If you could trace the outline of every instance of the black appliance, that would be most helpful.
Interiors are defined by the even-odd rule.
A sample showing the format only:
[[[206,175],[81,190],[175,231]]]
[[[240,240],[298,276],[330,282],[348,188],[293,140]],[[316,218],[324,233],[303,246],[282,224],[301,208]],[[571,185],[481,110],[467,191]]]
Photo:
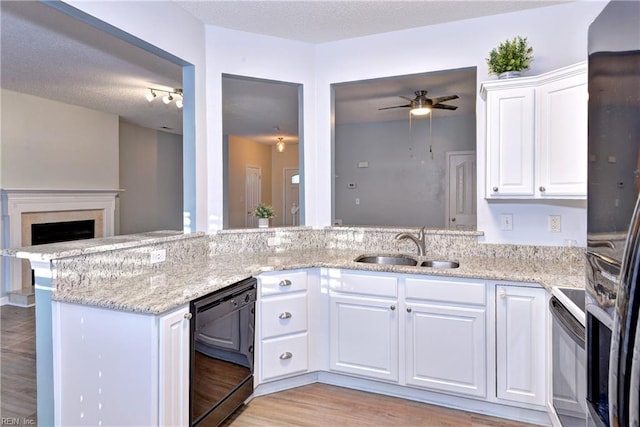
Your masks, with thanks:
[[[255,306],[257,282],[256,278],[250,278],[191,302],[192,319],[191,323],[190,398],[190,422],[193,427],[217,426],[229,416],[249,398],[253,392]]]
[[[564,427],[584,427],[586,423],[586,365],[584,313],[585,307],[585,289],[561,288],[554,288],[549,304],[552,322],[551,328],[552,336],[552,403],[559,420]]]
[[[589,160],[588,167],[588,193],[587,304],[587,393],[588,425],[605,426],[623,426],[638,425],[638,393],[640,361],[633,363],[633,358],[640,359],[640,344],[636,338],[640,292],[638,288],[638,247],[640,236],[637,202],[640,180],[640,2],[612,0],[589,27],[588,44],[589,95],[588,126]]]

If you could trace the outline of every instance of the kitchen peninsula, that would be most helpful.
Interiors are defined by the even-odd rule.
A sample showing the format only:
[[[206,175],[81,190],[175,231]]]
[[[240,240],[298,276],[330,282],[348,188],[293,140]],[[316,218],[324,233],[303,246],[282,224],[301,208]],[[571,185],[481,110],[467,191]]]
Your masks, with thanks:
[[[309,228],[277,228],[265,230],[223,231],[214,234],[159,232],[6,250],[1,255],[29,259],[36,271],[37,305],[39,419],[59,422],[90,423],[98,409],[75,410],[91,397],[80,393],[81,399],[57,399],[85,381],[84,377],[65,383],[69,377],[59,374],[71,349],[65,347],[65,330],[59,327],[65,311],[79,310],[89,332],[91,319],[101,319],[131,338],[103,333],[99,345],[107,348],[123,344],[115,353],[134,351],[143,340],[138,338],[147,331],[151,337],[143,342],[150,358],[131,357],[124,371],[140,376],[119,384],[116,376],[109,378],[99,402],[108,402],[110,390],[125,395],[130,383],[148,387],[142,403],[132,399],[130,419],[159,425],[187,420],[188,372],[178,374],[178,387],[171,378],[162,378],[163,349],[159,324],[170,315],[184,326],[189,302],[253,275],[264,282],[299,272],[305,276],[306,330],[282,333],[277,341],[304,336],[306,360],[302,368],[291,369],[263,361],[274,338],[263,333],[262,302],[259,290],[256,317],[256,395],[317,381],[331,383],[517,419],[545,422],[546,412],[545,380],[541,382],[542,396],[512,398],[509,390],[510,372],[503,372],[504,390],[500,390],[500,366],[511,370],[513,361],[497,362],[508,343],[495,334],[503,315],[497,301],[508,301],[512,294],[521,299],[522,289],[538,296],[535,306],[544,310],[533,317],[544,339],[532,338],[531,343],[542,343],[541,348],[529,349],[545,358],[546,315],[544,311],[552,286],[583,287],[584,278],[581,248],[572,248],[478,244],[481,232],[427,230],[425,256],[418,258],[412,242],[395,242],[395,234],[415,229],[338,227],[318,230]],[[476,357],[469,381],[435,381],[420,375],[409,376],[412,367],[409,347],[410,326],[398,323],[398,318],[436,306],[475,320],[460,332],[472,332],[471,342],[440,342],[441,349],[470,349]],[[372,373],[352,363],[341,363],[337,335],[353,333],[331,320],[343,302],[356,300],[360,303],[381,300],[392,323],[389,344],[396,349],[388,361],[392,370]],[[364,254],[398,254],[403,253],[421,261],[429,259],[457,261],[461,266],[450,269],[358,263],[353,260]],[[100,420],[114,423],[123,412],[110,414],[104,404]],[[167,260],[151,264],[151,253],[161,250]],[[539,376],[546,378],[544,362]],[[382,335],[374,347],[386,342]],[[82,363],[82,350],[74,359]],[[102,365],[108,366],[106,351]],[[183,343],[188,348],[188,332]]]

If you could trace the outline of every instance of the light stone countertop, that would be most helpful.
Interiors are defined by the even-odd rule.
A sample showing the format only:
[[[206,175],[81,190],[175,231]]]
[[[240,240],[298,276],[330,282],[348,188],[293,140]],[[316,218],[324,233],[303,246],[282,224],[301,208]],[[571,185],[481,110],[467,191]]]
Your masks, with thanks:
[[[323,250],[314,249],[276,253],[257,253],[218,255],[185,264],[175,264],[163,270],[156,270],[133,277],[123,278],[97,285],[57,291],[52,295],[54,300],[125,311],[157,315],[178,307],[250,276],[257,276],[264,272],[318,267],[439,276],[533,283],[538,283],[550,291],[553,286],[574,287],[584,287],[585,276],[583,267],[573,267],[562,261],[537,261],[501,258],[469,257],[452,260],[460,262],[460,267],[455,269],[439,269],[420,267],[381,265],[358,263],[353,260],[363,252],[348,250]],[[432,256],[420,259],[434,259]]]

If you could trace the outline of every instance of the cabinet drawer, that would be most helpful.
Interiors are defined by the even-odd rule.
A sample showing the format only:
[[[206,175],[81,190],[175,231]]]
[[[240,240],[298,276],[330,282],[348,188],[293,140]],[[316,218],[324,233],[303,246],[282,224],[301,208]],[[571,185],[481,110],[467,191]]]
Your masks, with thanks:
[[[463,304],[467,304],[486,305],[486,290],[484,282],[471,282],[453,279],[430,279],[408,278],[405,281],[405,290],[407,299],[415,299],[456,303]]]
[[[263,274],[259,276],[261,287],[261,295],[266,296],[268,295],[281,294],[294,291],[307,290],[307,275],[306,271],[289,272],[283,271],[276,274]]]
[[[340,281],[332,282],[331,286],[332,290],[341,292],[365,295],[388,297],[397,297],[397,278],[390,276],[382,276],[372,275],[343,273]]]
[[[262,354],[261,358],[262,364],[261,380],[265,381],[271,379],[304,372],[308,370],[308,342],[307,333],[301,335],[265,340],[262,344]]]
[[[268,338],[280,335],[304,332],[307,330],[307,297],[306,293],[298,293],[289,295],[262,300],[261,307],[261,316],[262,338]]]

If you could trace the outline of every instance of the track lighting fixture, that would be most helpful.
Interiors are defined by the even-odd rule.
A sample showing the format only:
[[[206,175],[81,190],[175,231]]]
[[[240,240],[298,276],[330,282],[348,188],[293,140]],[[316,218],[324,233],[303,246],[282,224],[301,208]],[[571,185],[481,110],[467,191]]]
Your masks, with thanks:
[[[161,98],[164,104],[170,104],[175,98],[176,102],[176,107],[180,109],[183,108],[183,99],[184,97],[182,89],[175,89],[169,90],[153,88],[148,88],[149,92],[144,95],[148,102],[152,102],[157,96],[156,92],[163,92],[167,94]],[[176,94],[176,97],[172,96]]]

